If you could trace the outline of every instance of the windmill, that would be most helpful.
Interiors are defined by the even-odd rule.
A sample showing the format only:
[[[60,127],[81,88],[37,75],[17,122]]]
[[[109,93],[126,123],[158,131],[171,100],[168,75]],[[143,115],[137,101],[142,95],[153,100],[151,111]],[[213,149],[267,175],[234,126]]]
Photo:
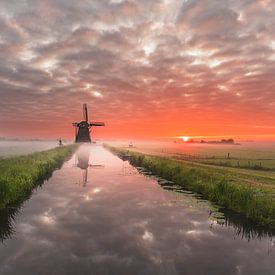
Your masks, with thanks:
[[[75,141],[76,143],[87,142],[91,142],[90,132],[90,128],[93,126],[105,126],[105,123],[103,122],[93,122],[89,123],[88,120],[88,114],[87,105],[85,104],[83,104],[83,116],[84,120],[80,122],[74,122],[73,125],[75,128]]]

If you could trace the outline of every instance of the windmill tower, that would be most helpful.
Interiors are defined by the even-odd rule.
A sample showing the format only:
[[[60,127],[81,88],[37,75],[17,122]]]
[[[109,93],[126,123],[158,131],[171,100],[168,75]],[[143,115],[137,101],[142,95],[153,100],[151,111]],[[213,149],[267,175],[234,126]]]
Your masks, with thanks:
[[[83,104],[83,118],[84,120],[80,122],[74,122],[73,125],[75,128],[75,141],[76,143],[87,142],[91,142],[90,132],[90,128],[93,126],[105,126],[105,123],[103,122],[93,122],[89,123],[88,120],[88,114],[87,105],[85,104]]]

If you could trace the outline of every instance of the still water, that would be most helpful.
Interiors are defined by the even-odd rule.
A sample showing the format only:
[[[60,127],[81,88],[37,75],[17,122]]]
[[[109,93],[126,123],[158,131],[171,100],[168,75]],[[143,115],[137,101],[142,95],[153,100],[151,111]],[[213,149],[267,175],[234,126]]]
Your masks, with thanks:
[[[81,146],[79,152],[63,165],[61,169],[54,172],[53,176],[34,192],[27,201],[0,214],[1,235],[0,252],[0,274],[132,274],[154,274],[158,275],[165,274],[251,274],[275,274],[275,245],[271,234],[254,228],[241,218],[225,216],[225,224],[219,224],[212,215],[212,206],[190,194],[185,194],[164,190],[154,178],[147,177],[100,146]]]

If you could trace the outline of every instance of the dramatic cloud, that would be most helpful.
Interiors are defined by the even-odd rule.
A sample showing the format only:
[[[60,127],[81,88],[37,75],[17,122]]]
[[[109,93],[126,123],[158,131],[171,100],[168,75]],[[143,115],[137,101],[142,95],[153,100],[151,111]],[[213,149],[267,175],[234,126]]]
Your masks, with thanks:
[[[69,1],[65,0],[31,1],[3,0],[0,4],[0,136],[72,137],[74,133],[70,122],[81,119],[82,103],[88,103],[92,119],[105,121],[108,127],[96,130],[96,137],[159,137],[184,135],[271,135],[274,131],[275,101],[275,2],[271,0],[130,0]]]

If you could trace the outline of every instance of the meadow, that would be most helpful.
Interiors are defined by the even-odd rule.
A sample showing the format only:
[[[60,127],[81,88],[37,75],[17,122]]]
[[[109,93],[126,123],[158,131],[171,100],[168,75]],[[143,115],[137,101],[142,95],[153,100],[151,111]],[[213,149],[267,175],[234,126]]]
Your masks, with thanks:
[[[137,167],[142,167],[168,181],[174,187],[180,186],[184,189],[192,191],[202,195],[202,197],[219,205],[225,208],[242,214],[259,224],[275,229],[275,172],[250,169],[227,167],[219,165],[201,163],[198,158],[195,162],[191,157],[189,160],[183,159],[179,159],[178,155],[165,152],[165,150],[159,151],[151,149],[151,153],[149,154],[150,149],[139,148],[127,148],[109,147],[111,151],[121,156],[126,154],[130,156],[130,162]]]
[[[137,142],[134,147],[129,149],[147,154],[161,156],[168,156],[176,159],[207,164],[217,166],[238,168],[265,171],[275,171],[275,143],[271,142],[244,142],[239,145],[222,145],[200,144],[188,144],[180,142],[176,143],[170,142]],[[120,143],[118,144],[114,144],[114,146],[122,148],[126,146]]]
[[[28,193],[45,179],[47,179],[55,169],[59,168],[62,164],[76,149],[79,145],[74,144],[70,145],[59,147],[45,151],[33,153],[28,155],[12,157],[0,158],[0,209],[1,209],[15,202]]]

